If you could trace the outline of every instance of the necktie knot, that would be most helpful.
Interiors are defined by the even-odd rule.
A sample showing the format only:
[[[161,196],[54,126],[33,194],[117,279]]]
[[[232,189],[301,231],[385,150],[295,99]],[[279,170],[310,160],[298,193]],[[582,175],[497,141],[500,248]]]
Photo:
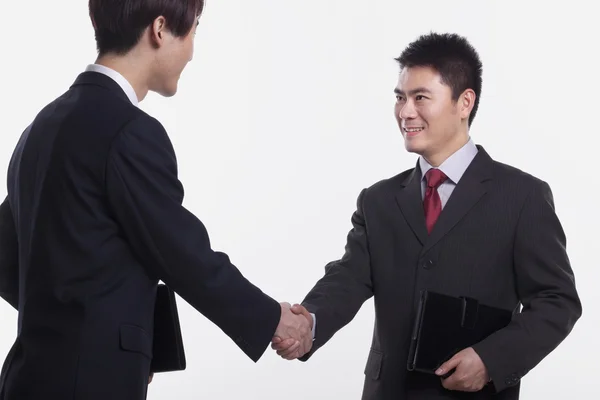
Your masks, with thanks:
[[[427,186],[430,188],[437,189],[447,178],[447,177],[441,170],[432,168],[426,173]]]

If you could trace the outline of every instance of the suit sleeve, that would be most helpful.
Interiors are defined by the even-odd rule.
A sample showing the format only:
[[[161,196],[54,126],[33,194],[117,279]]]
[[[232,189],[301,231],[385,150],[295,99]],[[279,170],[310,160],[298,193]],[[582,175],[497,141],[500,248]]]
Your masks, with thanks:
[[[207,231],[202,222],[182,206],[184,190],[177,176],[176,157],[170,141],[162,125],[153,118],[145,116],[128,124],[114,140],[107,162],[106,177],[108,200],[115,218],[121,227],[127,240],[152,277],[163,281],[193,307],[215,324],[237,344],[247,356],[256,362],[262,355],[272,340],[281,315],[280,305],[247,280],[231,262],[227,255],[212,249]]]
[[[363,201],[366,190],[363,190],[358,197],[357,208],[351,217],[352,228],[348,234],[344,254],[341,259],[328,263],[325,267],[325,274],[307,295],[302,303],[308,311],[314,314],[316,322],[315,338],[311,351],[299,360],[305,361],[354,318],[364,302],[373,296],[373,290],[371,276],[371,269],[366,226],[363,210]]]
[[[534,184],[531,192],[526,200],[520,215],[514,245],[514,266],[518,293],[522,306],[522,312],[515,315],[511,323],[505,328],[493,334],[473,347],[487,367],[497,392],[517,384],[519,380],[560,344],[571,331],[582,312],[582,306],[576,290],[574,276],[566,250],[566,238],[554,208],[553,196],[547,183],[541,181]]]
[[[18,245],[16,229],[8,198],[5,199],[0,206],[0,296],[14,308],[18,310],[18,290],[19,282]]]

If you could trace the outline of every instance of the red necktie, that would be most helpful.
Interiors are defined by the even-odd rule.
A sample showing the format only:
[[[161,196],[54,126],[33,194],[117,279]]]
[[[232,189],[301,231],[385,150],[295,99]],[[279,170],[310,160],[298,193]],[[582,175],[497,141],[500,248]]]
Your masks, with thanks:
[[[430,234],[442,210],[442,204],[437,189],[448,177],[440,170],[431,168],[426,174],[427,188],[425,195],[423,204],[425,213],[426,225],[428,231]]]

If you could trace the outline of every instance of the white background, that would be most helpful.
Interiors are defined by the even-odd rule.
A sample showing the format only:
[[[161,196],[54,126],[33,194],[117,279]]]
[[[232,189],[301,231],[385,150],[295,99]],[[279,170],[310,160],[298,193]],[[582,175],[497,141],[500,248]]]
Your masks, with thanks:
[[[599,298],[600,265],[597,260],[598,221],[598,173],[595,162],[598,106],[597,41],[600,34],[592,2],[576,1],[537,4],[527,1],[271,0],[209,0],[197,33],[195,58],[181,78],[179,93],[170,100],[151,94],[140,106],[165,124],[175,146],[186,191],[185,205],[207,225],[215,249],[226,251],[247,277],[279,301],[299,302],[323,272],[324,264],[341,256],[359,190],[413,166],[416,156],[406,153],[392,113],[398,69],[394,59],[412,39],[431,30],[456,32],[467,36],[479,51],[485,67],[481,106],[470,134],[497,160],[516,166],[549,182],[568,238],[568,247],[585,313],[568,339],[522,380],[523,399],[590,398],[597,389]],[[359,399],[364,367],[372,333],[373,303],[367,301],[353,322],[341,331],[307,363],[282,361],[270,349],[257,365],[251,362],[222,332],[180,299],[181,319],[189,366],[183,373],[158,375],[150,388],[149,399]],[[0,111],[0,197],[6,194],[6,167],[18,137],[40,108],[66,90],[76,77],[95,57],[95,45],[85,0],[44,1],[5,1],[0,72],[3,86]],[[8,351],[16,332],[16,311],[0,302],[0,361]]]

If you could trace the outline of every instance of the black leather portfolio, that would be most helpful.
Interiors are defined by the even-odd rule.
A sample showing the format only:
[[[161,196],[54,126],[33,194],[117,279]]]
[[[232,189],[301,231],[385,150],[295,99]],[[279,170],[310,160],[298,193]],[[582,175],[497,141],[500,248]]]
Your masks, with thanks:
[[[153,358],[151,364],[151,373],[176,371],[185,370],[186,366],[186,361],[181,331],[176,301],[175,294],[169,287],[163,284],[158,284],[154,318]]]
[[[479,303],[476,299],[465,297],[455,297],[430,291],[424,290],[420,292],[420,299],[415,319],[407,366],[408,370],[434,374],[438,367],[458,352],[475,344],[509,324],[512,318],[513,310],[506,310]]]

